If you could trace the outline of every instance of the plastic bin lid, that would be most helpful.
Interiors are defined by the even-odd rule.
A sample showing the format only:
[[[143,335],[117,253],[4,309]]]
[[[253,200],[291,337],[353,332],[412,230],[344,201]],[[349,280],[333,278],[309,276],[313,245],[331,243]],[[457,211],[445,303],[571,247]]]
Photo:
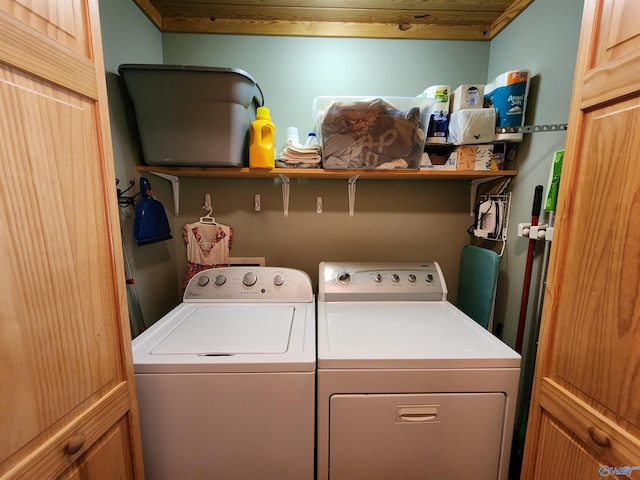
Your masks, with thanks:
[[[260,87],[254,77],[247,72],[238,68],[226,67],[213,67],[189,65],[148,64],[121,64],[118,68],[119,74],[124,77],[123,72],[137,70],[151,70],[156,71],[160,70],[169,71],[182,71],[230,74],[236,74],[245,77],[253,83],[257,89],[260,95],[259,101],[259,105],[264,105],[264,96]]]

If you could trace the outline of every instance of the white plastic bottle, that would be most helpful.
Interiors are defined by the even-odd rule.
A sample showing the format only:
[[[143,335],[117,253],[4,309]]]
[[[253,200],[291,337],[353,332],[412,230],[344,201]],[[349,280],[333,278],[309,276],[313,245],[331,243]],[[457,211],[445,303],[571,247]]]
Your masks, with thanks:
[[[299,144],[298,128],[294,127],[288,127],[287,130],[287,141],[288,145],[290,143],[294,145],[294,146]]]
[[[316,132],[310,132],[308,135],[305,145],[306,146],[315,146],[319,145],[317,137],[315,133]]]

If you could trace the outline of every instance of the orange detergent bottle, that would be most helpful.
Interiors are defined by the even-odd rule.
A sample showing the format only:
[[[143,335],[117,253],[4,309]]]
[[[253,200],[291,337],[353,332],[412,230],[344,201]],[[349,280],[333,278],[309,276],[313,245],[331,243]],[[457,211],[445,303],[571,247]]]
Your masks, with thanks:
[[[250,125],[250,135],[249,164],[250,168],[275,168],[275,163],[274,159],[275,153],[275,127],[271,120],[269,108],[264,107],[257,107],[256,118]]]

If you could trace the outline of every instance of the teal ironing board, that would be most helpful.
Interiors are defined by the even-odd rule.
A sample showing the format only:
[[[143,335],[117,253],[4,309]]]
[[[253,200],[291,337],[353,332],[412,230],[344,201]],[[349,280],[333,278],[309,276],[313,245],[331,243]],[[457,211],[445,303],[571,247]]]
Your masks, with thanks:
[[[462,250],[460,264],[457,307],[483,327],[488,329],[492,317],[499,267],[499,258],[497,253],[491,250],[471,245],[465,245]]]

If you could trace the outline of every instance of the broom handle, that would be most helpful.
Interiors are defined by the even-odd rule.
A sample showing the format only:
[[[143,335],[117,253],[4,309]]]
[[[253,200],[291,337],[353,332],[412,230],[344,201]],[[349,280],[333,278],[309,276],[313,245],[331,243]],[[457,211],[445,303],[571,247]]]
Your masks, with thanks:
[[[520,354],[522,349],[524,334],[524,329],[526,321],[526,317],[529,295],[532,272],[534,254],[536,239],[529,239],[529,240],[522,297],[515,350]],[[537,226],[541,210],[543,185],[537,185],[535,191],[532,212],[531,226]]]

